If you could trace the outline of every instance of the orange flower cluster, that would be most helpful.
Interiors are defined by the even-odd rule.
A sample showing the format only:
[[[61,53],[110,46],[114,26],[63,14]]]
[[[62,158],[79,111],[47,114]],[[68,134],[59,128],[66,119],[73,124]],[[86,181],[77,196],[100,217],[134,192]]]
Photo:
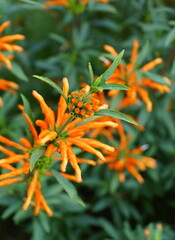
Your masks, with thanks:
[[[0,136],[0,142],[8,146],[10,146],[22,151],[22,154],[17,154],[13,151],[8,149],[5,147],[0,145],[0,151],[8,157],[0,159],[0,168],[8,170],[10,172],[2,173],[0,176],[0,187],[23,181],[30,182],[27,193],[27,196],[25,201],[22,207],[23,210],[27,210],[30,204],[33,204],[35,207],[34,211],[34,215],[38,215],[40,210],[41,209],[45,211],[49,215],[47,216],[52,216],[53,214],[52,210],[51,210],[43,196],[41,192],[41,185],[38,179],[40,168],[36,169],[32,172],[30,172],[30,152],[34,149],[31,143],[25,138],[21,138],[20,141],[22,145],[8,139],[2,136]],[[45,159],[49,159],[51,153],[49,145],[45,153]],[[15,162],[16,163],[20,164],[18,168],[14,167]],[[34,202],[32,202],[32,198],[34,195]],[[44,156],[43,159],[44,161]]]
[[[69,1],[70,0],[51,0],[45,3],[46,8],[47,7],[55,5],[60,5],[68,7],[70,6]],[[85,5],[83,4],[88,4],[89,2],[89,0],[80,0],[79,3],[80,4]],[[95,0],[96,2],[109,3],[109,0]]]
[[[22,40],[25,38],[24,35],[18,34],[5,36],[1,36],[4,30],[10,25],[10,21],[7,21],[0,25],[0,66],[1,68],[3,62],[9,70],[10,68],[11,70],[12,66],[10,60],[11,60],[15,57],[14,56],[13,54],[9,55],[6,56],[2,51],[6,51],[10,52],[14,51],[19,52],[23,51],[23,48],[16,44],[11,43],[16,40]],[[0,79],[0,90],[7,91],[13,94],[15,91],[13,90],[17,90],[19,88],[18,84],[15,83],[11,81],[3,80],[5,79]],[[4,105],[3,104],[1,96],[0,99],[0,106]]]
[[[148,168],[155,168],[156,166],[156,160],[150,157],[145,156],[141,155],[144,150],[145,150],[145,146],[144,145],[131,150],[127,147],[128,143],[129,142],[125,141],[125,145],[123,142],[123,146],[117,147],[115,148],[115,152],[106,156],[105,161],[108,165],[109,168],[118,171],[119,175],[119,181],[123,182],[124,180],[125,182],[125,177],[124,170],[128,170],[128,171],[139,183],[143,183],[144,181],[143,177],[141,175],[138,171],[138,170],[145,171],[147,167]]]
[[[10,55],[6,56],[2,51],[4,51],[4,50],[9,52],[13,52],[14,51],[19,52],[23,51],[23,48],[20,46],[16,44],[12,43],[13,41],[18,40],[24,40],[24,35],[20,34],[9,35],[5,36],[1,36],[4,30],[5,29],[10,25],[10,21],[7,21],[0,25],[0,59],[0,66],[1,66],[3,62],[9,70],[10,68],[11,70],[12,66],[10,60],[12,60],[14,57],[14,55]]]
[[[92,98],[94,103],[95,99],[93,97],[91,98],[91,94],[83,89],[78,93],[72,92],[68,97],[68,93],[69,87],[68,81],[65,77],[63,80],[63,91],[68,100],[69,104],[68,106],[65,100],[61,95],[58,105],[58,109],[56,117],[52,109],[49,108],[40,94],[33,90],[33,95],[39,102],[43,113],[45,117],[45,120],[37,120],[36,125],[40,127],[40,133],[37,140],[38,144],[43,145],[53,142],[54,147],[53,152],[58,152],[61,154],[61,158],[56,159],[62,161],[60,168],[63,173],[61,173],[69,179],[79,182],[82,182],[81,171],[77,163],[87,163],[95,165],[96,164],[92,160],[82,159],[77,158],[73,150],[72,146],[76,146],[82,149],[95,155],[104,162],[105,159],[101,152],[94,148],[99,148],[108,150],[112,152],[114,151],[114,148],[95,140],[88,138],[83,138],[84,135],[92,129],[108,126],[116,128],[119,125],[111,121],[102,121],[97,118],[86,123],[83,123],[85,114],[81,115],[81,109],[80,111],[80,115],[77,113],[72,115],[72,110],[70,107],[70,101],[72,104],[72,98],[77,100],[75,105],[82,101],[82,95],[79,97],[81,101],[77,101],[78,94],[87,94],[87,103]],[[75,175],[66,174],[66,167],[69,162],[75,171]],[[78,108],[80,108],[87,104],[83,97],[83,105]],[[75,98],[75,94],[77,94]],[[78,126],[75,124],[79,124]],[[71,111],[68,110],[71,109]]]
[[[79,148],[95,155],[102,161],[106,161],[104,155],[98,150],[96,148],[110,152],[114,152],[114,148],[102,142],[89,138],[83,136],[92,129],[104,127],[113,127],[115,128],[119,125],[111,121],[103,121],[101,117],[85,122],[83,118],[71,114],[68,107],[67,103],[76,97],[72,93],[68,96],[69,85],[68,81],[65,77],[63,80],[63,93],[65,94],[67,101],[61,95],[58,105],[58,111],[56,115],[52,109],[48,107],[41,95],[35,91],[33,91],[33,95],[38,101],[40,103],[41,109],[45,118],[44,120],[37,119],[35,124],[39,127],[39,131],[37,131],[35,126],[28,114],[25,111],[23,106],[19,104],[19,108],[22,112],[22,114],[28,125],[33,138],[33,143],[29,142],[26,138],[21,138],[20,141],[22,145],[14,142],[0,135],[0,142],[4,145],[10,146],[22,151],[22,154],[17,154],[13,151],[8,149],[4,146],[0,146],[0,151],[8,157],[0,159],[0,168],[8,171],[0,175],[0,186],[3,186],[22,181],[26,181],[29,186],[27,192],[27,196],[22,207],[23,210],[27,210],[30,205],[34,205],[34,215],[38,215],[40,210],[43,210],[47,212],[48,216],[52,216],[53,212],[48,205],[41,192],[41,186],[39,179],[44,175],[53,175],[49,171],[52,166],[53,161],[61,161],[60,167],[61,173],[64,176],[68,179],[78,182],[82,182],[81,170],[78,163],[86,163],[94,166],[96,162],[92,160],[81,158],[77,158],[72,147],[75,146],[79,147]],[[30,171],[30,159],[33,152],[41,146],[45,147],[45,151],[36,162],[32,171]],[[76,98],[77,99],[79,94],[85,94],[87,97],[82,99],[83,96],[79,96],[84,105],[86,106],[86,98],[87,102],[91,101],[92,105],[95,104],[95,99],[88,90],[83,89],[77,93]],[[75,175],[66,174],[66,169],[69,162],[75,172]],[[60,157],[54,156],[59,153]],[[18,163],[17,167],[14,166]]]
[[[138,58],[138,54],[139,44],[137,40],[133,40],[133,47],[130,60],[131,60],[129,64],[124,65],[123,63],[120,63],[117,68],[107,82],[110,83],[117,83],[129,86],[130,88],[131,89],[126,91],[126,96],[121,102],[117,109],[119,109],[130,106],[137,103],[139,100],[137,93],[143,101],[144,101],[146,105],[147,111],[152,111],[152,103],[150,99],[147,90],[143,87],[148,87],[156,90],[162,93],[171,91],[170,90],[170,88],[166,85],[154,82],[154,81],[148,78],[144,77],[140,80],[137,75],[136,68],[136,62]],[[141,70],[147,72],[153,69],[157,65],[163,62],[161,58],[157,58],[152,61],[148,63],[141,67]],[[110,45],[105,45],[104,47],[106,51],[113,55],[113,56],[117,56],[118,54],[113,47],[109,46]],[[108,92],[110,96],[116,96],[119,92],[119,90],[112,90]],[[106,66],[110,66],[112,62],[104,60]],[[163,77],[165,81],[170,84],[171,82],[167,77]]]

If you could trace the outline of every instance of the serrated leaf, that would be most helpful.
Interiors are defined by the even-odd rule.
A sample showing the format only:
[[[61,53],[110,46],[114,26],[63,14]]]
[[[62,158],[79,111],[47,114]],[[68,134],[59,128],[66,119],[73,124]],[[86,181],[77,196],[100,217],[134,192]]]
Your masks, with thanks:
[[[9,70],[11,73],[21,80],[27,82],[30,80],[28,78],[21,67],[18,63],[12,62],[12,69]]]
[[[115,59],[111,65],[102,75],[98,77],[94,83],[94,87],[95,86],[97,87],[102,85],[110,78],[114,71],[117,67],[121,60],[124,53],[124,49]]]
[[[127,86],[122,84],[112,83],[106,83],[108,84],[104,84],[99,87],[100,89],[105,90],[110,90],[114,89],[119,90],[129,90],[131,89]]]
[[[93,84],[94,80],[94,75],[91,63],[89,61],[88,66],[90,77],[91,84]]]
[[[156,82],[161,84],[168,85],[169,87],[169,85],[163,78],[163,77],[155,73],[144,71],[143,72],[144,77],[148,78]]]
[[[20,94],[21,97],[23,102],[24,108],[24,110],[31,119],[32,119],[32,112],[30,104],[27,98],[22,94]]]
[[[138,125],[136,122],[126,115],[116,110],[106,109],[102,109],[100,110],[93,115],[100,116],[110,116],[118,119],[123,120],[130,123],[137,125]]]
[[[43,155],[45,151],[45,147],[43,146],[36,148],[32,153],[30,159],[30,171],[32,171],[38,159]]]
[[[61,89],[58,85],[48,78],[36,75],[34,75],[32,76],[42,81],[47,83],[48,84],[61,94],[64,98],[67,103],[67,99],[65,95]]]
[[[54,177],[56,178],[59,183],[67,193],[70,197],[73,200],[83,206],[85,206],[85,204],[79,197],[77,193],[77,191],[73,184],[58,172],[54,170],[52,172]]]

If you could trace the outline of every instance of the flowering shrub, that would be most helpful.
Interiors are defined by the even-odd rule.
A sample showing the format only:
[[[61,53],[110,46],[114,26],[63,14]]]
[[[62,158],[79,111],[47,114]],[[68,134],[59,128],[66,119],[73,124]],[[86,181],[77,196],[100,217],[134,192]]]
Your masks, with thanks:
[[[170,1],[132,1],[128,4],[126,0],[122,1],[94,0],[37,1],[31,0],[15,1],[7,0],[2,5],[2,15],[0,29],[0,172],[0,204],[2,229],[0,233],[2,240],[12,239],[51,240],[78,239],[99,240],[103,239],[150,240],[174,239],[175,235],[171,214],[174,209],[174,138],[175,134],[174,121],[174,30],[173,13],[175,5]]]

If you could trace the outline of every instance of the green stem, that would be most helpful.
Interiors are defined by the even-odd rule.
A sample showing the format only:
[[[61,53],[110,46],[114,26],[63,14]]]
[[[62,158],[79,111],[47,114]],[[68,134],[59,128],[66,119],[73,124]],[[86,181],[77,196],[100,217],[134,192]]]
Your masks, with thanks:
[[[74,116],[70,116],[60,128],[58,132],[58,138],[60,135],[68,124],[74,119]]]

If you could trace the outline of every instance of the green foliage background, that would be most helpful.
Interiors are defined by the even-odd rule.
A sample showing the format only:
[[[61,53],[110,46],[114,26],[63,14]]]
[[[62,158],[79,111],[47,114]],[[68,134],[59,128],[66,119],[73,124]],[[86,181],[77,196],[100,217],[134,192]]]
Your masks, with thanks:
[[[108,169],[106,165],[91,167],[83,164],[82,168],[84,181],[80,184],[73,183],[80,197],[86,203],[85,207],[78,204],[64,192],[62,186],[53,182],[51,186],[45,180],[43,184],[44,194],[49,204],[54,206],[54,216],[50,219],[43,212],[37,217],[33,217],[32,206],[27,212],[23,212],[21,208],[26,187],[23,183],[12,186],[0,188],[0,209],[1,215],[0,240],[22,240],[26,239],[37,240],[80,240],[84,239],[95,240],[175,240],[175,220],[174,216],[175,208],[175,128],[174,124],[175,118],[175,58],[175,4],[173,0],[131,0],[111,0],[109,4],[96,3],[92,2],[80,13],[75,13],[79,8],[71,10],[60,6],[56,6],[46,9],[42,4],[46,1],[12,0],[0,0],[0,22],[11,19],[12,25],[6,30],[7,34],[20,33],[26,35],[26,40],[19,43],[26,50],[16,55],[13,61],[13,70],[9,71],[5,68],[0,69],[0,77],[19,83],[20,89],[17,95],[13,96],[3,92],[4,107],[0,108],[0,133],[16,141],[25,134],[26,125],[17,107],[22,101],[19,94],[24,94],[29,100],[32,106],[34,118],[38,117],[39,106],[31,95],[32,88],[39,91],[44,97],[49,105],[56,107],[58,98],[57,92],[38,80],[33,78],[32,74],[46,76],[61,84],[61,77],[68,76],[72,90],[76,90],[84,80],[89,81],[87,62],[91,62],[96,75],[100,75],[105,69],[98,57],[104,55],[103,44],[110,44],[119,52],[125,48],[124,60],[129,60],[133,40],[138,39],[143,53],[139,60],[139,64],[145,63],[157,57],[162,57],[165,62],[156,68],[159,74],[166,75],[172,80],[171,90],[170,94],[160,94],[150,89],[151,98],[154,104],[153,111],[148,114],[143,103],[140,107],[131,107],[127,113],[136,117],[145,128],[144,133],[127,123],[123,123],[127,132],[132,135],[132,147],[147,143],[149,147],[146,154],[157,159],[157,167],[153,170],[148,170],[143,174],[145,179],[144,184],[140,184],[128,174],[127,179],[124,183],[119,183],[117,179],[117,173]],[[144,234],[144,229],[149,227],[151,233],[148,239]],[[156,223],[163,223],[163,231],[158,230]],[[166,110],[171,105],[171,111]],[[102,141],[106,140],[102,136]]]

